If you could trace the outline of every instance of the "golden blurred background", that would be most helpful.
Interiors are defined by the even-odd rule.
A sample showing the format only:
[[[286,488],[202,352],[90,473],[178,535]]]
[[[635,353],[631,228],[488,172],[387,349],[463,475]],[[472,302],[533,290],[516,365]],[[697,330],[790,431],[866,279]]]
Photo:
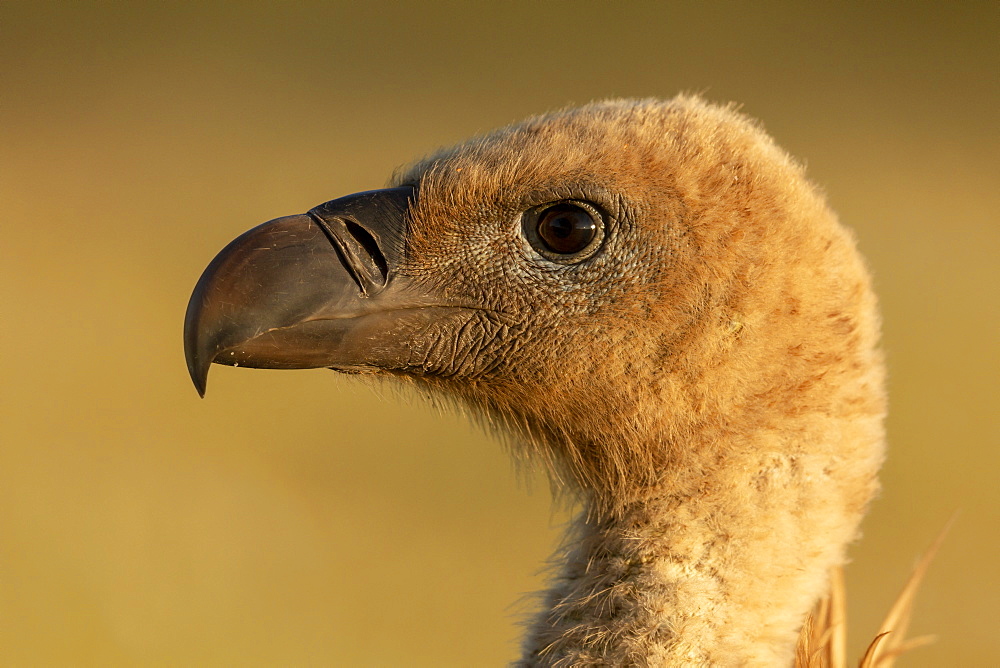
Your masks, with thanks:
[[[542,587],[541,566],[558,541],[565,513],[553,510],[542,478],[518,479],[502,448],[452,413],[442,414],[421,399],[324,371],[267,372],[215,367],[206,400],[199,400],[186,374],[180,335],[186,301],[202,269],[224,244],[250,226],[354,191],[381,187],[395,167],[439,147],[534,113],[609,96],[666,96],[697,90],[716,102],[738,101],[808,167],[844,220],[857,231],[882,299],[891,387],[890,450],[882,494],[868,519],[848,573],[851,653],[858,657],[921,552],[956,510],[959,516],[919,595],[913,631],[938,635],[938,643],[910,654],[902,666],[1000,664],[1000,431],[997,418],[1000,335],[1000,169],[1000,6],[994,2],[940,3],[307,3],[30,3],[0,4],[0,355],[0,665],[162,666],[196,665],[493,666],[515,659],[526,594]]]

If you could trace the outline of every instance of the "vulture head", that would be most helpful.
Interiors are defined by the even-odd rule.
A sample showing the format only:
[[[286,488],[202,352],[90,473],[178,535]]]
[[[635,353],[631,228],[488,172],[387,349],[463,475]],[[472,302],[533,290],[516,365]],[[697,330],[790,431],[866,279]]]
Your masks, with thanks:
[[[855,244],[798,165],[753,122],[731,109],[682,96],[669,101],[608,101],[529,119],[432,155],[395,175],[386,189],[352,194],[252,229],[226,247],[206,269],[191,298],[184,329],[189,372],[203,394],[210,363],[269,368],[329,367],[339,372],[390,375],[467,404],[546,466],[583,503],[560,571],[526,640],[521,665],[778,665],[790,663],[798,630],[844,553],[874,492],[883,450],[884,393],[875,298]]]

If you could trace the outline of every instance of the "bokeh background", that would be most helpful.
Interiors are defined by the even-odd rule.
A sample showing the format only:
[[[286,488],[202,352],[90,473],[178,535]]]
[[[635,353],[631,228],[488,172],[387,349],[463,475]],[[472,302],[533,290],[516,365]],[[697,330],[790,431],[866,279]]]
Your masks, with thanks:
[[[185,372],[180,333],[186,301],[201,270],[225,242],[252,225],[355,191],[383,186],[392,169],[429,151],[537,112],[611,96],[668,96],[698,90],[717,102],[737,101],[800,159],[859,237],[881,294],[891,375],[890,460],[848,573],[851,652],[858,657],[919,554],[957,510],[958,518],[918,597],[913,631],[938,634],[938,642],[907,657],[906,666],[995,665],[1000,661],[1000,432],[997,419],[1000,336],[999,4],[993,3],[296,3],[26,2],[0,4],[0,572],[0,665],[229,665],[494,666],[515,659],[526,594],[542,587],[541,565],[558,541],[565,511],[551,510],[548,485],[536,475],[516,476],[502,448],[458,417],[408,395],[325,371],[267,372],[215,367],[206,400],[199,400]]]

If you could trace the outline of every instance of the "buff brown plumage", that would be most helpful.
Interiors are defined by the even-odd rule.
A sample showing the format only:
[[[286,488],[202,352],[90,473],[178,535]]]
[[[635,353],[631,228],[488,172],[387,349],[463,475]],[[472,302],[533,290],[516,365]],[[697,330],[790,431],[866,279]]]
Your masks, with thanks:
[[[388,190],[332,202],[268,228],[267,248],[293,254],[308,246],[310,275],[295,282],[257,236],[222,253],[200,282],[188,314],[188,353],[192,374],[202,389],[210,362],[273,367],[319,366],[395,377],[460,401],[512,440],[517,451],[539,462],[582,503],[561,568],[525,641],[521,666],[640,665],[789,665],[807,614],[829,586],[829,572],[841,564],[877,485],[876,474],[884,456],[884,379],[875,296],[854,240],[798,165],[755,123],[735,110],[683,95],[670,101],[613,100],[533,118],[432,155],[395,175]],[[570,207],[559,225],[579,225],[584,243],[567,253],[539,227],[556,205]],[[282,295],[297,294],[294,309],[278,299],[261,314],[261,295]],[[281,245],[289,230],[305,241],[295,246]],[[312,264],[328,244],[330,267]],[[323,281],[339,281],[333,298]],[[253,282],[231,276],[250,271]]]

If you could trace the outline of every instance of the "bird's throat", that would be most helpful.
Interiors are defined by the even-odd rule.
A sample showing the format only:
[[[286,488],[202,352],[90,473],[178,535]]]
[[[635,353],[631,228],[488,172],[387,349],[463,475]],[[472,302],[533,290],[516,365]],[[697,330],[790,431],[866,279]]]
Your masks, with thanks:
[[[727,463],[725,477],[709,472],[667,483],[616,516],[594,517],[584,512],[578,520],[565,567],[547,596],[546,606],[527,641],[521,666],[586,665],[726,665],[777,666],[790,664],[797,633],[811,605],[825,587],[828,568],[841,561],[844,546],[854,534],[857,518],[837,517],[824,534],[817,535],[811,516],[828,516],[838,501],[819,489],[829,484],[824,458],[804,455],[789,456],[771,452],[757,452],[750,460]]]

